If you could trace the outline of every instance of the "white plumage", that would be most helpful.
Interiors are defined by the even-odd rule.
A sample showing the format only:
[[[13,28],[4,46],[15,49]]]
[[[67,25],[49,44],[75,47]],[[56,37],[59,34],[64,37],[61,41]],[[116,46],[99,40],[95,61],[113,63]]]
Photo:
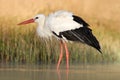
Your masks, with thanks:
[[[46,21],[47,25],[50,29],[52,31],[53,31],[58,35],[60,34],[58,33],[65,31],[74,29],[78,28],[83,27],[83,25],[78,23],[74,21],[73,20],[72,14],[73,15],[71,12],[63,11],[59,11],[54,13],[53,13],[48,16]]]
[[[83,25],[78,23],[74,21],[73,20],[73,16],[72,18],[73,13],[61,10],[62,11],[58,11],[54,13],[51,13],[49,16],[45,17],[44,15],[40,14],[34,17],[35,21],[36,22],[38,23],[38,27],[37,30],[38,34],[42,37],[48,38],[48,37],[52,36],[52,32],[55,32],[58,36],[60,32],[63,32],[68,30],[72,30],[78,28],[83,27]],[[37,19],[35,19],[36,17],[40,17]]]

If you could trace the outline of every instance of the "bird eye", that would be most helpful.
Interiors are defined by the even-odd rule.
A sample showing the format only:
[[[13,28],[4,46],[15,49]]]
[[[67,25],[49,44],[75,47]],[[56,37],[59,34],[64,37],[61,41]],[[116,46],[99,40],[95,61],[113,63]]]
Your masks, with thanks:
[[[36,19],[40,18],[38,17],[34,18]]]

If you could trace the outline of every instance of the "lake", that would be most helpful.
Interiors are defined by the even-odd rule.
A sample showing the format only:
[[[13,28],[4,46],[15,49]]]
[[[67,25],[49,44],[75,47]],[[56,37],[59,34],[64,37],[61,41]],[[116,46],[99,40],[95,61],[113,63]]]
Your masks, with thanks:
[[[0,80],[120,80],[120,65],[118,64],[111,64],[105,65],[100,64],[96,65],[70,65],[70,69],[68,70],[67,71],[65,65],[61,65],[59,70],[56,70],[56,65],[0,65]]]

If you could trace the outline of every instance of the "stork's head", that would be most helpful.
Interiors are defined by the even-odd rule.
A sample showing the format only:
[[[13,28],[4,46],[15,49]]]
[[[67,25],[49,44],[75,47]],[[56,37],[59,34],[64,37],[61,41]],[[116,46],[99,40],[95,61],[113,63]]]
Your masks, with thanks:
[[[17,25],[20,25],[27,24],[35,22],[39,24],[40,23],[44,21],[45,20],[45,16],[42,14],[38,14],[40,15],[37,15],[33,18],[22,22]]]

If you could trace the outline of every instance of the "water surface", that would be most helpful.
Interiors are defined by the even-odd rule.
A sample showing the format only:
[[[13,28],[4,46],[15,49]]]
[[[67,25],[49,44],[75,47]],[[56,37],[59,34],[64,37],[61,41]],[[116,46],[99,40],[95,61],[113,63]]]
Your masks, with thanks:
[[[70,69],[68,70],[66,70],[65,66],[60,66],[60,69],[58,70],[56,70],[56,66],[52,65],[41,65],[43,66],[39,65],[20,65],[0,66],[0,80],[120,80],[120,65],[116,65],[112,64],[113,65],[70,65]]]

